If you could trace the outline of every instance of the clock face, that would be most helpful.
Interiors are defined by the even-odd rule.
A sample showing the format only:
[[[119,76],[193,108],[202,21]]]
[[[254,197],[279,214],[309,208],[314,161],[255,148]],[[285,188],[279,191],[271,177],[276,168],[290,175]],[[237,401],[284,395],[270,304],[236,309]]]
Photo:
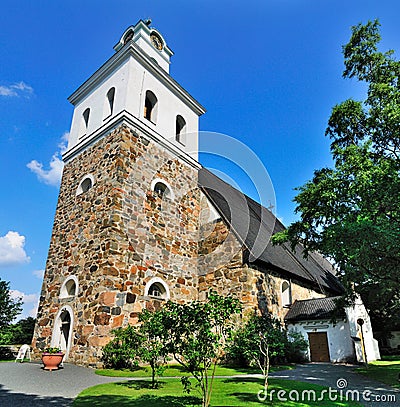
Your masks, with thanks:
[[[157,49],[160,50],[162,50],[163,46],[163,43],[160,37],[157,35],[153,33],[150,37],[152,45]]]

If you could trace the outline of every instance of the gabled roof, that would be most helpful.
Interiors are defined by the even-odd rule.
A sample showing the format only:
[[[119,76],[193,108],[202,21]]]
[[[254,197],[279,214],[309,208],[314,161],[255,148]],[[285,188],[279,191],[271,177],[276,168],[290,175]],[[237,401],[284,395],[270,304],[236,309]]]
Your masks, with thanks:
[[[329,292],[337,295],[343,293],[343,287],[333,273],[333,266],[319,254],[311,253],[306,260],[302,254],[302,249],[300,245],[294,254],[291,250],[289,244],[273,246],[269,238],[274,234],[285,229],[283,225],[272,212],[222,180],[207,169],[203,168],[199,170],[199,185],[207,197],[217,210],[223,219],[228,223],[238,239],[249,250],[249,263],[265,265],[283,274],[287,277],[291,276],[306,281],[319,288],[323,292]]]
[[[340,297],[327,297],[329,298],[324,298],[304,300],[296,300],[292,305],[288,312],[284,318],[286,322],[294,322],[298,321],[311,320],[330,319],[333,317],[345,317],[345,313],[343,307],[337,311],[336,302]]]

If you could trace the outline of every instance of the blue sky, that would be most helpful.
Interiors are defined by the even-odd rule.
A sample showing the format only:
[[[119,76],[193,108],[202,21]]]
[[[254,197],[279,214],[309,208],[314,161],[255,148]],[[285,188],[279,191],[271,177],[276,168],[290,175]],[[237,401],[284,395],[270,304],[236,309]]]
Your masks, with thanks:
[[[58,181],[62,168],[60,156],[70,125],[73,110],[66,98],[114,53],[112,48],[126,28],[140,19],[151,18],[174,52],[170,73],[186,89],[207,108],[207,113],[200,119],[200,130],[224,133],[244,143],[259,156],[270,176],[276,193],[276,212],[286,225],[294,220],[294,188],[311,178],[314,170],[330,164],[329,141],[323,135],[332,106],[350,97],[361,98],[365,89],[356,82],[342,79],[343,61],[340,47],[349,40],[351,26],[378,17],[382,25],[382,49],[400,49],[399,4],[396,0],[369,1],[365,0],[248,0],[244,2],[226,1],[167,1],[99,0],[33,1],[3,0],[1,4],[0,25],[0,278],[11,282],[11,288],[25,299],[24,316],[32,315],[41,287],[41,275],[45,265],[58,193]],[[226,163],[213,161],[205,156],[203,164],[223,168]],[[241,184],[240,173],[236,181]]]

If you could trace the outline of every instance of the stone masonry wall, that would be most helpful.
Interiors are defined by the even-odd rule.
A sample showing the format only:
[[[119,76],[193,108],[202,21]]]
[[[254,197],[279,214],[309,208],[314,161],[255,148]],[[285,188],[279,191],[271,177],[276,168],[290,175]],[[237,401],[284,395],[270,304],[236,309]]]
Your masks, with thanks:
[[[68,360],[80,364],[92,366],[98,365],[102,347],[110,340],[112,329],[137,322],[138,313],[145,307],[152,309],[160,306],[163,300],[144,295],[146,284],[153,278],[157,277],[168,283],[171,300],[183,302],[197,298],[197,276],[196,269],[199,202],[196,170],[170,155],[155,144],[144,139],[126,126],[122,126],[83,152],[65,166],[47,262],[33,343],[37,356],[41,349],[50,345],[55,318],[60,309],[68,305],[73,309],[73,332]],[[76,276],[79,282],[78,295],[60,299],[60,289],[68,276]],[[156,178],[165,179],[175,197],[163,199],[151,189],[151,181]],[[93,187],[83,194],[76,196],[76,190],[85,174],[91,174],[95,180]]]

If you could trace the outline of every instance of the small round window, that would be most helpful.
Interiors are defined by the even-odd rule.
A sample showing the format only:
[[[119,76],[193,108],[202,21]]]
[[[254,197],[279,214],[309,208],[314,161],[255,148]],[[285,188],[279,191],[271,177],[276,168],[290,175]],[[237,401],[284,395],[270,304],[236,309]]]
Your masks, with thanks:
[[[77,277],[73,276],[68,278],[67,279],[62,286],[60,292],[60,298],[64,298],[73,297],[77,295],[78,287],[78,282]]]
[[[88,191],[93,187],[94,183],[94,178],[92,175],[88,174],[82,179],[79,185],[77,190],[76,195],[79,195]]]
[[[150,286],[149,290],[148,295],[153,297],[164,298],[166,297],[166,291],[163,285],[159,283],[154,283]]]
[[[170,294],[168,286],[161,278],[155,277],[154,277],[146,284],[145,291],[145,296],[147,296],[160,299],[167,300],[170,298]]]
[[[151,188],[156,194],[163,198],[166,197],[170,199],[173,199],[173,194],[171,189],[167,183],[165,181],[160,179],[155,179],[157,180],[153,180]]]

